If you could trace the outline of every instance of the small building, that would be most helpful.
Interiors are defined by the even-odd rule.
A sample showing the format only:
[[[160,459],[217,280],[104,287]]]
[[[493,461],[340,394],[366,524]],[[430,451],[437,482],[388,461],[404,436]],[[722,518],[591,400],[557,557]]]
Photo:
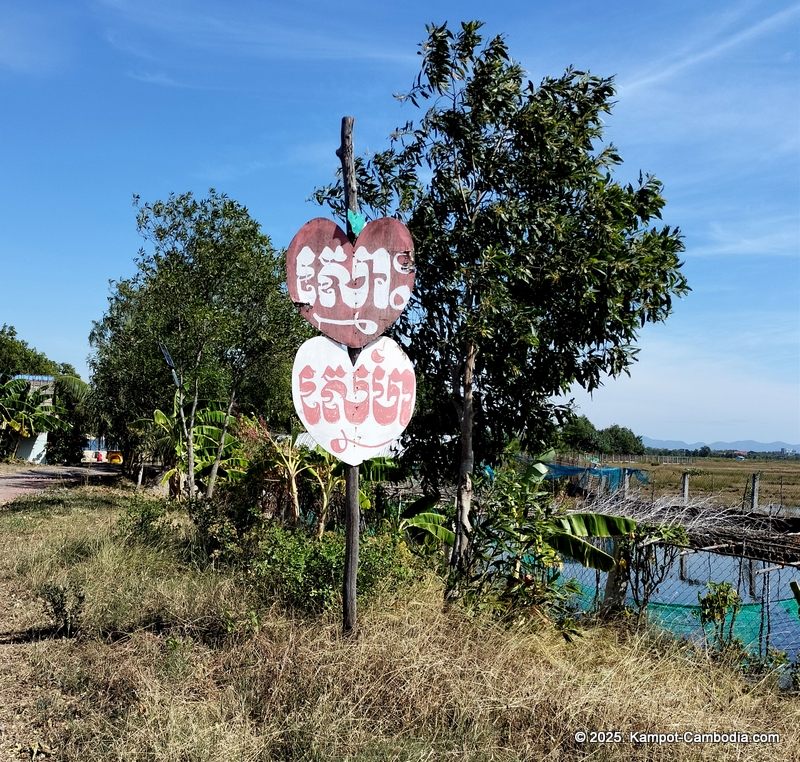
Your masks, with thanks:
[[[24,437],[20,439],[16,457],[34,463],[45,464],[46,448],[48,437],[47,432],[42,432],[33,437]],[[21,379],[28,382],[31,392],[38,390],[48,391],[52,392],[53,385],[55,380],[53,376],[26,375],[22,374],[13,376],[14,379]]]

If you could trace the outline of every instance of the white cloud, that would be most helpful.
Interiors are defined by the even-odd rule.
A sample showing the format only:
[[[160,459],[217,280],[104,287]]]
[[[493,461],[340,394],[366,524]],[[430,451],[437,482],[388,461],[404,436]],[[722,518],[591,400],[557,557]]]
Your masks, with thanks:
[[[674,439],[692,442],[732,441],[738,439],[753,439],[763,442],[800,442],[800,330],[795,312],[757,312],[744,309],[735,315],[715,314],[714,319],[696,323],[684,318],[670,325],[649,326],[641,337],[639,360],[631,369],[631,375],[609,380],[591,396],[578,387],[571,390],[581,414],[586,415],[598,427],[603,428],[614,423],[631,428],[638,434],[657,439]]]
[[[783,257],[798,257],[800,253],[800,219],[795,215],[769,219],[760,218],[756,219],[734,219],[724,223],[715,221],[709,223],[705,237],[705,242],[699,245],[687,245],[686,256],[699,257],[742,255],[752,257],[776,256]]]
[[[659,61],[651,65],[648,71],[637,78],[627,81],[622,80],[619,84],[620,96],[626,96],[654,84],[672,79],[676,75],[701,63],[718,57],[730,50],[783,27],[800,15],[800,5],[792,5],[750,26],[709,47],[705,47],[705,43],[699,44],[693,49],[683,53],[681,57]]]
[[[129,72],[128,75],[131,79],[145,83],[169,87],[198,89],[190,85],[178,81],[162,73],[136,72]]]
[[[771,378],[758,367],[749,369],[747,360],[706,352],[705,348],[671,340],[645,343],[638,363],[632,368],[631,375],[609,381],[591,396],[579,388],[571,393],[579,407],[579,414],[585,414],[599,428],[616,423],[633,429],[635,433],[653,438],[682,440],[687,442],[750,439],[766,442],[777,441],[800,442],[800,383]]]
[[[252,160],[254,161],[209,163],[197,171],[194,175],[197,179],[206,182],[214,183],[231,182],[239,179],[262,171],[270,165],[268,161]]]

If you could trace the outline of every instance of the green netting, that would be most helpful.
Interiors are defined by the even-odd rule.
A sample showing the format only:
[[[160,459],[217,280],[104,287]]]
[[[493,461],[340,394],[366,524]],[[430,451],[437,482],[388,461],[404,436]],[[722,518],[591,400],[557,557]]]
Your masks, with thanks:
[[[767,645],[785,651],[792,659],[800,648],[800,618],[798,614],[798,604],[794,598],[771,601],[769,622],[763,615],[763,607],[761,603],[743,604],[736,616],[733,628],[733,638],[739,640],[746,649],[754,653],[762,651]],[[647,609],[648,622],[675,636],[699,643],[707,642],[700,624],[700,606],[650,602]],[[580,592],[574,601],[581,610],[590,611],[598,604],[598,587],[577,582]],[[731,618],[730,613],[725,620],[725,638],[729,637]],[[705,629],[709,641],[714,639],[714,627],[709,624]],[[628,604],[633,606],[634,602],[629,599]],[[600,597],[603,589],[601,584]]]

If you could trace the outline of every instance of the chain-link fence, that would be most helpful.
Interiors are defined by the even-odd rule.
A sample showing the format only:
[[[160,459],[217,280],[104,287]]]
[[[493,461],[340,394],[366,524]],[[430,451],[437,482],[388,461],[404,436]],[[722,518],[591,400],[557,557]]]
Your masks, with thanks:
[[[748,473],[740,469],[719,467],[715,472],[664,463],[652,468],[563,462],[551,469],[549,489],[566,510],[589,511],[629,517],[648,529],[644,537],[594,540],[621,561],[608,575],[566,560],[562,578],[575,578],[579,586],[578,606],[586,612],[624,606],[640,613],[649,622],[674,635],[702,645],[717,647],[739,642],[752,657],[766,659],[776,649],[795,661],[800,653],[800,612],[791,583],[795,583],[800,597],[800,470],[793,464],[770,471]],[[688,540],[679,540],[688,547],[671,544],[674,535],[660,535],[660,528],[681,528]]]
[[[583,611],[595,611],[616,603],[622,603],[642,613],[649,622],[674,635],[702,645],[722,645],[738,640],[751,655],[766,659],[772,649],[784,652],[792,660],[800,651],[800,619],[797,602],[790,586],[791,581],[800,581],[800,570],[792,566],[665,545],[649,547],[631,556],[621,584],[617,573],[612,575],[583,567],[571,561],[564,562],[563,578],[577,580],[581,592],[577,599]],[[607,551],[613,551],[609,541]]]

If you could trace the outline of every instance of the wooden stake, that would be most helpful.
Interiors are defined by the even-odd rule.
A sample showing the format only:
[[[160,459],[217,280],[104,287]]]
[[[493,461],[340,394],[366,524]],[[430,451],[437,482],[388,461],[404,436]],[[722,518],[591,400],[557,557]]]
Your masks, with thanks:
[[[343,631],[345,635],[352,633],[356,627],[357,615],[357,575],[359,551],[359,529],[360,521],[359,498],[359,466],[345,464],[346,508],[345,563],[343,585]],[[341,161],[344,193],[346,225],[347,233],[352,244],[355,239],[347,214],[347,209],[358,214],[357,192],[352,134],[353,130],[354,118],[347,116],[342,118],[341,135],[341,146],[336,152]],[[361,350],[349,348],[350,358],[354,365]]]

